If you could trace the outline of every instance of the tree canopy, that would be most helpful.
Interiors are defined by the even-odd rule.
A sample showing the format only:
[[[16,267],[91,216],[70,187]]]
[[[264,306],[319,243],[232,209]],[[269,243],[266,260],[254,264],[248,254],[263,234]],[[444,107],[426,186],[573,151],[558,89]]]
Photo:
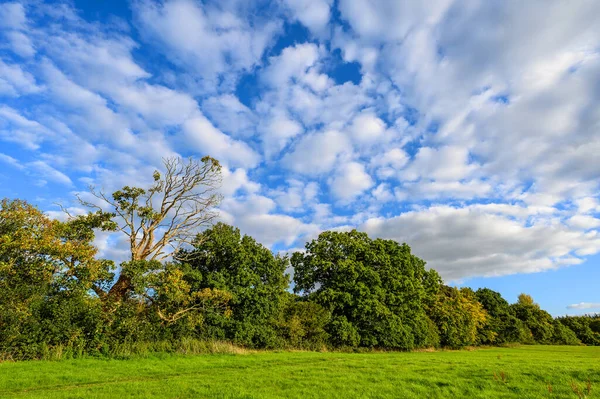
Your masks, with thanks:
[[[66,348],[72,355],[113,353],[125,345],[145,345],[149,343],[223,340],[254,348],[379,348],[404,350],[416,348],[524,343],[600,345],[600,315],[553,317],[524,293],[512,305],[498,293],[484,287],[475,291],[445,285],[438,273],[412,253],[408,244],[372,237],[356,230],[345,232],[326,231],[307,243],[305,249],[288,256],[275,253],[235,227],[216,222],[220,164],[209,156],[200,161],[175,159],[165,161],[166,174],[156,172],[148,188],[125,187],[109,196],[95,193],[113,209],[92,207],[89,213],[60,220],[53,219],[26,201],[5,199],[0,202],[0,359],[38,358]],[[100,257],[94,241],[97,230],[106,230],[127,236],[131,258],[119,265]]]

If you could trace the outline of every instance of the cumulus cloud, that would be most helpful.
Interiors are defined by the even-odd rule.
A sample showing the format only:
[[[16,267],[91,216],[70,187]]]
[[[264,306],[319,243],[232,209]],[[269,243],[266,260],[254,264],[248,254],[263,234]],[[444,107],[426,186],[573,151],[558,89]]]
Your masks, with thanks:
[[[575,215],[567,220],[567,224],[576,228],[580,228],[586,230],[595,228],[600,226],[600,219],[587,215]]]
[[[448,280],[539,271],[577,264],[600,249],[600,163],[594,162],[600,149],[600,70],[598,2],[533,1],[525,3],[438,0],[426,3],[382,0],[283,0],[275,2],[168,0],[139,0],[132,4],[133,20],[89,21],[68,3],[41,4],[10,2],[0,3],[0,135],[3,178],[22,177],[25,184],[43,185],[59,197],[67,189],[79,192],[89,183],[111,190],[126,184],[144,185],[164,156],[214,156],[224,163],[221,218],[279,250],[288,245],[295,248],[324,229],[347,230],[357,226],[374,235],[406,241]],[[103,236],[98,242],[103,251],[123,244]],[[308,29],[287,29],[299,23]]]
[[[305,212],[306,208],[314,207],[315,201],[320,192],[320,185],[316,182],[305,182],[295,179],[291,179],[287,181],[285,186],[274,189],[269,192],[269,196],[273,198],[279,207],[285,212],[294,213],[301,212]]]
[[[269,198],[258,195],[252,195],[247,197],[234,198],[226,199],[220,207],[222,218],[228,222],[238,226],[243,233],[251,235],[264,245],[271,246],[277,243],[289,246],[300,240],[308,235],[313,235],[319,231],[318,225],[303,222],[291,216],[273,212],[276,208],[276,203]]]
[[[306,71],[316,63],[319,58],[318,46],[308,43],[285,48],[279,56],[271,58],[269,66],[263,74],[263,79],[269,84],[275,87],[286,84],[291,79],[296,79],[305,75]]]
[[[298,20],[316,34],[322,34],[329,22],[331,14],[330,8],[333,3],[333,0],[284,0],[285,4],[290,8],[294,16]]]
[[[567,309],[600,309],[600,303],[580,302],[581,303],[572,304],[567,306]]]
[[[351,200],[373,186],[374,182],[370,175],[366,172],[364,167],[362,164],[355,162],[349,162],[338,169],[336,173],[330,182],[330,188],[334,196],[339,199],[345,201]]]
[[[428,147],[420,148],[414,159],[408,167],[402,171],[401,176],[402,180],[417,180],[421,178],[433,180],[458,181],[465,178],[476,169],[475,165],[469,163],[469,152],[467,148],[455,146],[448,146],[437,149]]]
[[[370,143],[380,140],[385,133],[386,129],[385,122],[378,117],[373,112],[363,111],[355,117],[349,129],[353,137],[360,145],[364,145]]]
[[[209,98],[202,102],[202,109],[211,119],[220,130],[235,137],[247,138],[253,135],[256,128],[257,119],[253,111],[239,101],[237,97],[231,94],[225,94],[223,95]]]
[[[521,221],[498,214],[492,214],[473,207],[460,208],[445,206],[436,206],[425,209],[407,212],[392,218],[375,218],[367,220],[360,228],[376,236],[409,243],[416,254],[426,260],[429,266],[439,271],[446,280],[456,280],[476,276],[496,276],[517,273],[532,273],[580,263],[584,260],[580,257],[600,251],[600,235],[596,233],[588,234],[571,230],[560,224],[549,225],[543,222],[527,225],[526,221]]]
[[[298,122],[292,119],[283,112],[275,112],[275,114],[270,118],[261,123],[260,132],[261,130],[264,151],[266,158],[270,159],[275,155],[280,153],[293,138],[303,132],[303,126]]]
[[[253,21],[252,17],[256,13],[251,13],[239,3],[227,2],[210,2],[202,3],[189,0],[173,0],[162,2],[148,0],[135,3],[133,11],[142,35],[149,41],[160,45],[164,53],[172,57],[173,61],[182,65],[192,71],[204,81],[203,85],[208,91],[219,85],[220,76],[235,75],[241,71],[248,70],[257,64],[265,50],[270,44],[273,36],[280,28],[281,22],[267,18]]]
[[[259,160],[259,156],[244,142],[235,140],[215,128],[205,117],[198,115],[197,117],[187,120],[183,125],[183,132],[185,140],[197,153],[209,155],[224,161],[230,165],[234,166],[255,167]]]
[[[321,173],[329,172],[340,159],[346,154],[352,151],[351,145],[348,139],[344,134],[333,130],[320,133],[314,133],[304,137],[295,145],[294,150],[283,159],[283,163],[290,169],[301,174],[313,175]]]

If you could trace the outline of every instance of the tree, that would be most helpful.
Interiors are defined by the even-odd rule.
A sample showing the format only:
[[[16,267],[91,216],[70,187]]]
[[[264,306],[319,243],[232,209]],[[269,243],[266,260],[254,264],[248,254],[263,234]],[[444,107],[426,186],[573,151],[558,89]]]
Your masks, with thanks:
[[[475,292],[476,297],[488,314],[488,321],[480,331],[480,339],[483,344],[495,344],[525,342],[527,341],[529,332],[522,322],[512,314],[509,303],[499,293],[487,288],[482,288]]]
[[[162,261],[175,254],[186,244],[191,243],[199,229],[210,225],[217,215],[213,208],[222,200],[218,191],[221,181],[221,164],[215,159],[207,156],[198,161],[192,159],[170,158],[164,159],[165,175],[156,170],[153,175],[153,183],[148,189],[126,186],[114,192],[110,198],[102,191],[98,192],[91,186],[90,191],[99,200],[100,204],[79,199],[83,205],[96,211],[92,215],[110,217],[113,223],[105,223],[101,227],[105,229],[119,231],[128,238],[130,248],[131,262],[124,264],[118,279],[108,292],[98,293],[102,298],[120,302],[133,292],[132,282],[133,272],[127,270],[128,265],[133,265],[138,261]],[[111,210],[105,211],[107,205]]]
[[[94,234],[87,222],[101,223],[98,218],[77,217],[65,222],[50,219],[38,209],[24,201],[16,200],[2,200],[0,208],[0,345],[6,345],[13,350],[20,350],[24,343],[34,343],[33,348],[42,343],[57,344],[72,344],[75,338],[83,340],[85,335],[91,335],[101,320],[94,316],[94,323],[89,320],[90,312],[97,314],[93,300],[89,301],[89,291],[106,285],[112,278],[113,262],[96,259],[97,250],[93,245]]]
[[[407,349],[417,346],[425,346],[428,335],[428,324],[423,305],[424,293],[425,262],[412,254],[408,245],[398,243],[392,240],[372,239],[366,234],[354,230],[350,232],[337,232],[329,231],[321,233],[317,239],[306,244],[306,251],[294,253],[291,260],[294,271],[295,292],[303,295],[327,309],[333,315],[327,329],[333,343],[340,346],[361,346]]]
[[[600,315],[583,315],[579,316],[566,316],[560,317],[556,320],[574,332],[579,340],[586,345],[593,345],[600,346]]]
[[[230,303],[231,311],[231,318],[225,321],[220,315],[208,322],[207,328],[212,327],[216,329],[220,326],[225,334],[224,338],[231,339],[242,344],[258,347],[276,347],[276,323],[283,306],[290,278],[284,273],[288,265],[288,258],[274,254],[268,249],[249,236],[241,234],[237,228],[219,222],[215,226],[200,233],[196,238],[193,250],[185,251],[178,258],[186,260],[182,266],[189,269],[186,278],[194,290],[215,289],[229,292],[232,296]]]
[[[485,323],[487,318],[487,314],[482,305],[478,302],[476,297],[472,290],[465,288],[458,289],[454,287],[443,286],[438,295],[435,303],[430,309],[430,316],[438,328],[442,346],[446,346],[452,348],[458,348],[470,345],[474,345],[478,343],[478,331]]]
[[[530,332],[529,343],[533,343],[548,344],[552,343],[552,337],[554,332],[553,319],[549,313],[541,309],[539,305],[535,303],[531,296],[524,294],[520,294],[517,303],[511,305],[511,311],[516,317],[524,323],[525,327],[529,329]]]
[[[280,313],[280,319],[278,323],[279,332],[288,345],[293,348],[316,349],[320,349],[327,345],[328,334],[325,329],[330,320],[330,313],[317,303],[302,300],[295,295],[290,293],[283,309]]]

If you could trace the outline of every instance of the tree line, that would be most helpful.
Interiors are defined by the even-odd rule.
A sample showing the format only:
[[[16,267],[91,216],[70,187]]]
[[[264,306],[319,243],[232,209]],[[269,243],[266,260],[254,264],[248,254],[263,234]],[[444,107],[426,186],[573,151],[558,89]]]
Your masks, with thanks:
[[[510,305],[499,293],[486,288],[476,290],[446,286],[435,269],[427,269],[423,260],[412,254],[409,245],[377,238],[355,230],[348,232],[325,231],[307,244],[304,251],[288,255],[276,254],[236,228],[216,221],[221,168],[218,161],[207,156],[201,160],[165,159],[165,173],[155,172],[151,186],[144,188],[126,186],[110,195],[91,189],[88,199],[78,198],[90,211],[82,215],[68,215],[64,220],[52,219],[33,205],[19,199],[3,199],[0,208],[0,359],[36,359],[58,349],[77,355],[111,355],[115,347],[155,342],[224,341],[248,348],[350,349],[373,348],[391,350],[446,347],[457,348],[476,345],[537,344],[600,345],[600,316],[553,317],[525,294],[520,295],[517,302]],[[119,232],[129,244],[129,259],[119,265],[99,257],[93,240],[99,231]]]

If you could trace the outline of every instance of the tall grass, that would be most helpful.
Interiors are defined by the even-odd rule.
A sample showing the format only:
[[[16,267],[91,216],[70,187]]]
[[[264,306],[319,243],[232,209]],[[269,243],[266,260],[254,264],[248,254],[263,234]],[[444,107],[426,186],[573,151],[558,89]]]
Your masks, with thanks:
[[[200,354],[246,354],[251,352],[249,350],[225,341],[209,341],[188,338],[177,341],[136,342],[118,344],[114,345],[108,353],[109,357],[116,358],[141,357],[152,355],[158,353],[166,353],[187,355]]]
[[[18,361],[28,359],[54,361],[93,357],[101,357],[117,359],[140,358],[149,357],[158,354],[176,354],[183,355],[206,354],[233,354],[238,355],[252,353],[252,351],[225,341],[211,341],[186,338],[181,340],[166,340],[150,342],[131,342],[117,343],[99,348],[91,352],[86,350],[82,347],[74,345],[45,345],[40,346],[35,356],[14,354],[15,353],[0,353],[0,362]]]

